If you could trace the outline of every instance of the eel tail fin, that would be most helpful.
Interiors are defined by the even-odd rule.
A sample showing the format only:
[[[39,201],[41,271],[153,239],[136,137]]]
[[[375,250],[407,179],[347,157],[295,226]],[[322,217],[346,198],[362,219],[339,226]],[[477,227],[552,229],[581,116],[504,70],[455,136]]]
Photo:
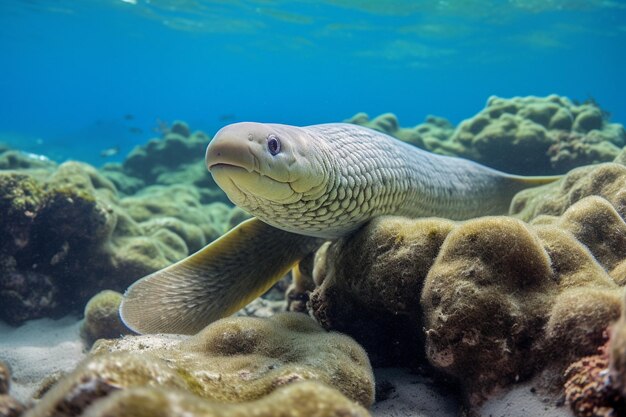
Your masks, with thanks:
[[[528,188],[540,186],[552,183],[561,179],[565,176],[563,175],[554,175],[552,176],[509,176],[522,188]]]
[[[127,289],[120,307],[120,317],[127,327],[138,333],[165,333],[194,334],[212,322],[235,312],[263,293],[282,277],[302,258],[319,247],[323,241],[317,238],[282,231],[253,218],[242,223],[221,237],[194,254],[172,265],[138,280]]]

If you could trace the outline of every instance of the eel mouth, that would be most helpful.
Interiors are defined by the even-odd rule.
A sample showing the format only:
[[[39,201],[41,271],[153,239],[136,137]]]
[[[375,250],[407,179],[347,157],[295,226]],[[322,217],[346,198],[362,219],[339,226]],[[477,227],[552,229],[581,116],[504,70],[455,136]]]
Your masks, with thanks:
[[[250,169],[243,166],[243,163],[242,165],[238,165],[233,163],[220,162],[216,162],[209,165],[208,166],[208,170],[211,171],[215,169],[231,169],[235,168],[245,169],[250,172]]]

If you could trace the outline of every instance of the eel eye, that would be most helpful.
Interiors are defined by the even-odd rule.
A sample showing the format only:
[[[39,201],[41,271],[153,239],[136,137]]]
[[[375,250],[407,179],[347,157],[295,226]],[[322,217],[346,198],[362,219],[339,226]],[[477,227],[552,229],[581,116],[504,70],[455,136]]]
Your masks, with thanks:
[[[268,149],[272,156],[276,155],[280,152],[281,148],[281,144],[279,138],[272,134],[270,134],[267,139],[267,143]]]

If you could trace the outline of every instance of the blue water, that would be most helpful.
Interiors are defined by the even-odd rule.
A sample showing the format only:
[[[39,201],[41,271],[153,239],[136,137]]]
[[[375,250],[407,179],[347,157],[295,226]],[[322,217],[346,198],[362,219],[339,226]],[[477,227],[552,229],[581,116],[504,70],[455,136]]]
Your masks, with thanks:
[[[0,141],[59,159],[74,158],[101,165],[100,149],[120,145],[121,157],[133,147],[153,136],[158,121],[186,120],[194,128],[213,133],[222,125],[241,120],[267,121],[300,125],[339,121],[363,110],[373,116],[384,112],[395,112],[403,126],[417,125],[429,114],[441,115],[456,123],[477,113],[491,94],[500,96],[561,94],[582,101],[592,97],[619,122],[626,123],[626,1],[574,0],[359,1],[349,0],[324,1],[80,0],[3,0],[0,5]]]

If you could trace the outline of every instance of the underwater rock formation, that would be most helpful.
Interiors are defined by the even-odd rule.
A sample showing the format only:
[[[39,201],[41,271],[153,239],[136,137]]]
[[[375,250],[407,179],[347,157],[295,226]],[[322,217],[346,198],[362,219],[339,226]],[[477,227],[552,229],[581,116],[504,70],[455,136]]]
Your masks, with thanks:
[[[19,417],[24,411],[24,406],[8,394],[9,392],[11,375],[8,366],[4,363],[0,361],[0,417]]]
[[[0,361],[0,394],[6,394],[9,392],[10,380],[11,376],[8,367],[4,362]]]
[[[363,407],[352,402],[336,390],[318,382],[304,381],[280,387],[261,399],[237,404],[226,404],[205,400],[184,392],[166,390],[158,387],[142,388],[133,388],[115,393],[93,406],[83,415],[93,417],[103,417],[107,416],[128,417],[140,415],[176,417],[245,417],[253,415],[257,417],[298,417],[302,416],[313,417],[369,417],[370,413]]]
[[[230,408],[236,416],[255,405],[276,413],[293,413],[292,407],[317,413],[321,416],[342,415],[340,410],[352,410],[363,416],[364,410],[350,402],[369,408],[374,399],[374,384],[372,371],[367,356],[361,347],[348,337],[338,333],[326,332],[310,318],[301,314],[283,313],[268,319],[233,317],[215,322],[193,337],[188,338],[163,335],[131,336],[118,340],[100,340],[94,345],[90,357],[73,372],[55,385],[32,410],[31,417],[46,416],[105,415],[117,415],[98,410],[118,410],[134,398],[153,398],[157,403],[142,401],[135,403],[137,413],[150,415],[156,404],[161,404],[165,410],[188,399],[190,413],[201,413],[205,409],[214,410],[217,403],[236,403],[259,400],[261,402]],[[295,405],[305,395],[336,400],[335,405],[324,411],[327,401]],[[285,401],[273,402],[261,399],[272,393]],[[293,386],[290,390],[277,391],[280,387]],[[315,381],[301,386],[302,381]],[[111,393],[110,399],[99,402]],[[164,389],[171,393],[164,396]]]
[[[622,300],[622,314],[620,318],[612,327],[610,334],[610,340],[608,352],[609,358],[609,363],[610,377],[613,384],[619,391],[624,399],[626,399],[626,291]]]
[[[461,122],[455,129],[444,119],[429,116],[424,124],[411,128],[401,128],[393,114],[384,114],[370,121],[366,114],[359,113],[346,121],[381,131],[435,153],[464,157],[506,172],[527,175],[542,175],[563,173],[575,167],[602,162],[612,161],[626,144],[626,132],[621,124],[609,123],[608,116],[593,102],[575,104],[566,97],[552,95],[545,97],[517,97],[506,99],[493,96],[488,99],[486,107],[474,116]]]
[[[426,219],[414,220],[397,217],[384,217],[375,219],[355,234],[324,247],[316,253],[313,278],[318,287],[311,295],[310,305],[314,316],[325,328],[338,330],[350,335],[363,345],[375,366],[404,366],[415,365],[423,356],[423,339],[419,298],[425,279],[444,240],[456,223],[441,219]]]
[[[439,143],[444,142],[454,133],[454,126],[446,119],[439,117],[430,115],[426,117],[425,122],[414,127],[410,128],[406,128],[400,127],[397,117],[391,113],[385,113],[371,120],[367,114],[363,113],[359,113],[344,121],[345,122],[367,127],[387,134],[395,137],[405,142],[410,143],[421,148],[431,150],[435,149]]]
[[[56,163],[44,156],[14,150],[10,150],[3,152],[0,149],[0,170],[19,169],[35,169],[39,168],[41,169],[52,168],[56,166]]]
[[[161,138],[153,138],[147,144],[135,147],[128,155],[122,164],[109,164],[104,170],[104,175],[109,176],[124,193],[129,194],[137,190],[137,185],[167,185],[186,184],[198,187],[198,191],[205,195],[204,201],[219,201],[228,202],[224,194],[219,189],[204,165],[204,153],[210,138],[204,133],[200,131],[191,133],[188,126],[183,122],[177,121],[172,126]]]
[[[67,162],[53,168],[0,171],[0,319],[12,324],[18,324],[29,319],[43,317],[58,317],[73,311],[81,311],[89,298],[102,289],[123,290],[138,278],[168,265],[186,256],[222,234],[230,218],[230,208],[222,203],[206,203],[201,191],[190,185],[156,186],[146,188],[131,196],[120,196],[114,184],[93,167],[79,162]]]
[[[565,382],[564,387],[566,402],[576,417],[618,417],[626,414],[626,397],[621,393],[615,380],[609,374],[609,358],[608,345],[612,342],[608,342],[599,349],[597,354],[585,357],[572,364],[565,372]]]
[[[607,115],[593,102],[577,105],[565,97],[552,95],[545,97],[516,97],[509,99],[490,97],[485,108],[475,116],[461,123],[450,140],[454,147],[460,150],[458,154],[507,172],[530,174],[562,173],[574,167],[613,160],[626,143],[626,133],[622,125],[609,123]]]
[[[457,223],[439,219],[412,220],[390,217],[376,219],[352,236],[336,241],[317,254],[313,275],[317,287],[311,295],[309,306],[314,317],[326,328],[345,332],[364,345],[375,366],[393,364],[405,365],[425,360],[438,371],[460,382],[471,405],[479,404],[496,389],[540,373],[545,387],[556,391],[562,387],[564,369],[579,358],[593,354],[603,342],[602,332],[620,315],[621,275],[612,273],[626,261],[626,225],[614,206],[605,198],[591,196],[574,203],[559,217],[531,225],[509,217],[488,217]],[[599,221],[607,226],[596,230]]]
[[[626,166],[618,163],[607,163],[597,165],[581,167],[571,171],[560,181],[540,187],[523,190],[515,196],[512,202],[510,212],[511,214],[524,220],[529,221],[541,215],[558,216],[564,213],[566,209],[576,202],[588,196],[598,196],[604,198],[612,204],[620,216],[626,216],[626,206],[624,202],[626,198]]]
[[[80,334],[86,346],[90,347],[97,339],[109,339],[118,338],[122,335],[130,334],[130,332],[120,319],[118,310],[122,300],[122,294],[111,290],[104,290],[92,297],[86,305],[84,313],[84,320],[80,329]]]

